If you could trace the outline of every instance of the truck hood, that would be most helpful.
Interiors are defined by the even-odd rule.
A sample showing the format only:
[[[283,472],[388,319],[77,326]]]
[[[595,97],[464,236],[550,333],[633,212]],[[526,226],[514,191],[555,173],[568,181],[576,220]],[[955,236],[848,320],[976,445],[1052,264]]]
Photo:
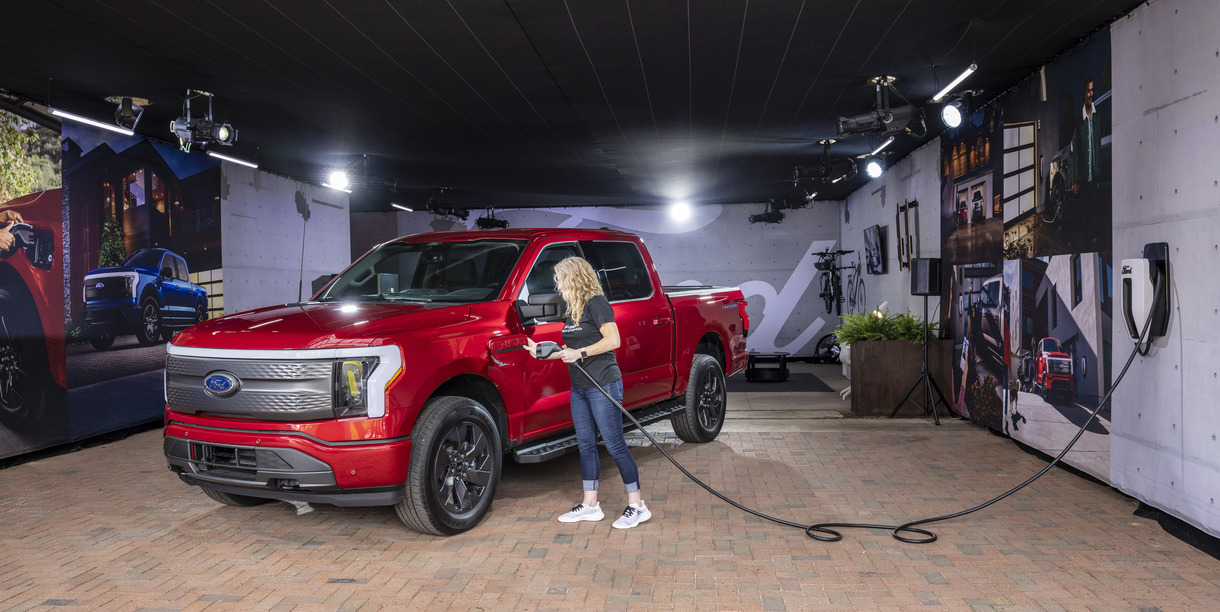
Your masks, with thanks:
[[[136,271],[152,276],[158,276],[160,272],[150,267],[140,266],[134,267],[111,267],[96,269],[88,272],[86,276],[102,274],[107,274],[122,273]]]
[[[248,311],[207,321],[187,329],[173,340],[174,345],[195,347],[258,350],[290,350],[368,346],[387,334],[422,328],[438,328],[461,323],[470,319],[470,305],[439,305],[412,303],[371,303],[349,304],[335,303],[290,304]]]

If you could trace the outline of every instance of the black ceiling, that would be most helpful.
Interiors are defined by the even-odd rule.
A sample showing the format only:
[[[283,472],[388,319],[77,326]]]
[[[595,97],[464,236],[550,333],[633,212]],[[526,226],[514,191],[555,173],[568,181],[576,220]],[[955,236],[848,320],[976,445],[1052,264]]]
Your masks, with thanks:
[[[794,166],[816,164],[823,153],[816,140],[835,136],[835,118],[872,110],[876,94],[867,77],[893,74],[900,95],[921,106],[973,60],[980,68],[961,88],[984,89],[983,98],[999,95],[1053,57],[1133,7],[1133,0],[686,0],[532,0],[360,1],[320,0],[90,1],[2,2],[8,26],[1,40],[0,89],[9,94],[6,107],[30,101],[108,120],[115,109],[106,96],[136,96],[151,100],[136,132],[167,140],[188,88],[213,92],[215,117],[232,123],[239,133],[237,144],[220,152],[258,160],[263,169],[319,185],[329,167],[346,165],[358,185],[352,201],[357,209],[388,208],[389,199],[417,205],[437,187],[452,188],[444,196],[451,205],[473,208],[613,204],[652,205],[683,198],[695,204],[759,202],[789,194]],[[890,149],[892,159],[900,158],[941,131],[937,108],[929,106],[926,136],[901,135]],[[864,154],[881,142],[878,134],[851,135],[830,149],[836,158]],[[851,181],[812,186],[825,199],[841,199],[864,182],[863,174]]]

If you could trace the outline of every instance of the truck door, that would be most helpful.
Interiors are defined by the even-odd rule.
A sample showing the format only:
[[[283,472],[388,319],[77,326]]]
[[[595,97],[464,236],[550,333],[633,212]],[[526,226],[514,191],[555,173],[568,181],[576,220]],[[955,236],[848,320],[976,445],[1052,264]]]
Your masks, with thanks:
[[[165,317],[176,324],[180,319],[193,317],[194,305],[191,301],[190,284],[188,278],[187,268],[184,260],[170,253],[166,253],[162,262],[162,268],[171,270],[170,278],[162,278],[164,299],[166,308]]]
[[[625,407],[631,408],[667,398],[672,390],[675,374],[673,364],[674,316],[668,299],[659,287],[654,287],[651,274],[636,244],[629,241],[588,241],[580,243],[585,256],[591,263],[614,310],[621,341],[616,357],[623,375]]]
[[[544,435],[552,431],[569,426],[571,422],[569,399],[570,380],[567,365],[558,359],[545,361],[526,357],[524,363],[524,404],[526,408],[523,433],[528,436]],[[554,278],[554,267],[560,261],[568,257],[583,255],[578,245],[574,242],[546,245],[535,259],[517,298],[523,301],[535,293],[557,293]],[[525,326],[525,334],[536,342],[552,341],[562,345],[563,321]]]

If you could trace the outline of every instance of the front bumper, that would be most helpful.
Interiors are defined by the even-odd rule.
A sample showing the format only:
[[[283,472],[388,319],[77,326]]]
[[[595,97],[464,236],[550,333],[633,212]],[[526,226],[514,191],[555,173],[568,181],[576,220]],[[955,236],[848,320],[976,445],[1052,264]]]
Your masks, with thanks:
[[[140,322],[140,310],[133,305],[119,305],[93,306],[86,304],[83,325],[86,334],[90,336],[100,334],[122,335],[126,331],[135,329]]]
[[[229,493],[263,498],[324,503],[342,506],[392,505],[403,498],[411,448],[411,439],[328,443],[292,432],[224,430],[192,427],[172,421],[167,424],[163,446],[169,469],[178,474],[185,483]]]

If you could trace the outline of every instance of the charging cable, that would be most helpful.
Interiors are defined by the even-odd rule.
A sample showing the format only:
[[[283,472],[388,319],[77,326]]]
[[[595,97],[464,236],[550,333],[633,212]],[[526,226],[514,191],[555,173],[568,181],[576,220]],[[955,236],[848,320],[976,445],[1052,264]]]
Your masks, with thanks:
[[[666,451],[623,406],[599,385],[578,362],[571,363],[622,412],[668,460],[688,478],[716,497],[745,512],[775,523],[805,530],[807,537],[826,542],[842,541],[842,534],[835,530],[849,528],[889,530],[895,539],[903,542],[917,544],[931,543],[937,540],[937,534],[915,526],[957,518],[986,508],[1006,498],[1027,486],[1045,474],[1058,463],[1076,443],[1109,400],[1130,367],[1151,327],[1152,316],[1149,316],[1131,354],[1109,390],[1098,403],[1077,433],[1061,452],[1045,467],[1027,480],[997,497],[969,509],[945,515],[908,522],[900,525],[888,525],[841,522],[829,522],[806,525],[778,518],[747,507],[733,500],[701,481],[687,470]],[[556,342],[542,342],[537,345],[537,358],[544,359],[561,349]],[[908,537],[902,533],[917,534],[925,537]],[[1162,279],[1158,278],[1157,284],[1158,296]]]

